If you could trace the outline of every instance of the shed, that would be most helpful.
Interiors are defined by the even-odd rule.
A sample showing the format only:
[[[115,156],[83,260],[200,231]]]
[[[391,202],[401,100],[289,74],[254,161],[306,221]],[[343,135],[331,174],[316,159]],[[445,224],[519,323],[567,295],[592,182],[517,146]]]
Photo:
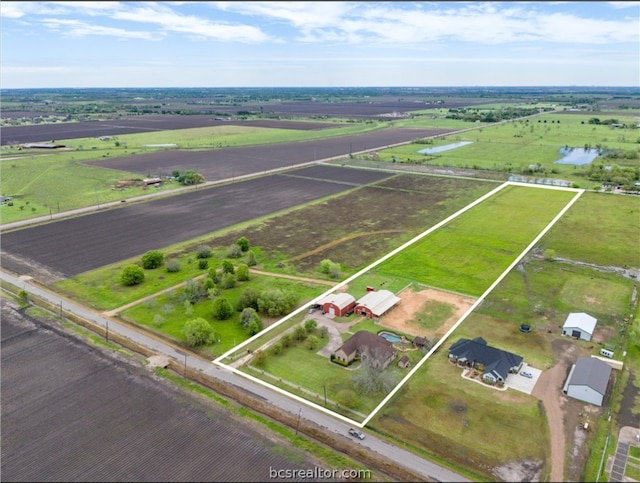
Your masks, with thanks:
[[[322,307],[322,311],[328,314],[336,316],[344,316],[354,308],[356,302],[353,296],[345,292],[335,294],[331,294],[320,300],[318,303]]]
[[[597,323],[597,319],[585,313],[570,313],[565,322],[562,328],[562,335],[568,336],[583,340],[590,341],[595,329]]]
[[[409,367],[410,367],[411,364],[408,356],[407,355],[403,355],[399,360],[398,362],[398,366],[405,369]]]
[[[563,390],[563,393],[568,396],[598,406],[602,406],[608,387],[612,368],[606,363],[595,357],[582,357],[577,359],[571,369]]]
[[[391,292],[387,290],[381,290],[379,291],[369,291],[356,302],[355,311],[360,315],[372,318],[381,316],[401,300],[401,299]]]
[[[412,341],[414,346],[418,348],[424,348],[427,343],[427,341],[425,337],[420,336],[416,336]]]

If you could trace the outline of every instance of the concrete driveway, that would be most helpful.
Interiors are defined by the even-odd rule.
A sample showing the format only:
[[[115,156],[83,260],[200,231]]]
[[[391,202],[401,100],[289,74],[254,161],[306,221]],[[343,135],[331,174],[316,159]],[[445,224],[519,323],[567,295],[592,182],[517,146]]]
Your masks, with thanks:
[[[510,374],[507,378],[505,385],[510,388],[523,392],[527,394],[531,394],[536,383],[542,371],[542,370],[534,368],[525,363],[518,374]],[[533,377],[530,379],[519,374],[523,371],[531,373]]]

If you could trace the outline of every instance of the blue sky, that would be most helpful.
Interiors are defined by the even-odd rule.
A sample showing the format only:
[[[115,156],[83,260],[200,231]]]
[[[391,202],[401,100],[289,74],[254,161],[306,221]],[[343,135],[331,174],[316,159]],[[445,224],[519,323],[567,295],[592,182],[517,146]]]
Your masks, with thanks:
[[[89,87],[298,87],[383,86],[640,86],[640,2],[198,2],[2,2],[0,6],[0,88]]]

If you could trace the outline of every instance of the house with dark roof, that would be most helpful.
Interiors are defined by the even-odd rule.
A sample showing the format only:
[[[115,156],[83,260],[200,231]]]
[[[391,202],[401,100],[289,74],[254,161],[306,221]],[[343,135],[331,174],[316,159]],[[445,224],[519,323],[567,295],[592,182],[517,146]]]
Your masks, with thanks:
[[[367,331],[358,331],[343,343],[333,354],[333,358],[346,365],[357,359],[363,360],[368,358],[375,367],[381,370],[386,368],[395,357],[396,353],[392,343],[377,335]]]
[[[571,369],[563,390],[564,394],[570,397],[599,406],[602,406],[608,387],[612,368],[606,363],[595,357],[582,357],[577,359]]]
[[[402,300],[390,291],[386,290],[372,291],[367,292],[364,296],[357,300],[355,307],[355,312],[359,315],[371,318],[377,318],[381,316],[399,302]]]
[[[473,368],[482,372],[482,379],[489,384],[504,383],[510,373],[516,373],[520,370],[523,360],[521,356],[489,346],[483,338],[478,337],[472,340],[461,338],[450,347],[449,352],[449,360],[460,366]]]

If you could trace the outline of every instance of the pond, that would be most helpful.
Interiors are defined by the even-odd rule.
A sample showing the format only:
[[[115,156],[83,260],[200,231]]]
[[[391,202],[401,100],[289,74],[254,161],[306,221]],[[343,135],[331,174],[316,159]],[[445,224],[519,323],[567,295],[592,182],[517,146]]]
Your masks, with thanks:
[[[423,154],[433,154],[454,149],[463,146],[474,143],[470,141],[466,141],[464,142],[459,142],[431,148],[426,148],[418,151],[418,153]]]
[[[589,165],[594,159],[600,155],[600,151],[595,148],[579,148],[565,147],[558,150],[558,152],[564,156],[555,162],[555,164],[578,165]]]

